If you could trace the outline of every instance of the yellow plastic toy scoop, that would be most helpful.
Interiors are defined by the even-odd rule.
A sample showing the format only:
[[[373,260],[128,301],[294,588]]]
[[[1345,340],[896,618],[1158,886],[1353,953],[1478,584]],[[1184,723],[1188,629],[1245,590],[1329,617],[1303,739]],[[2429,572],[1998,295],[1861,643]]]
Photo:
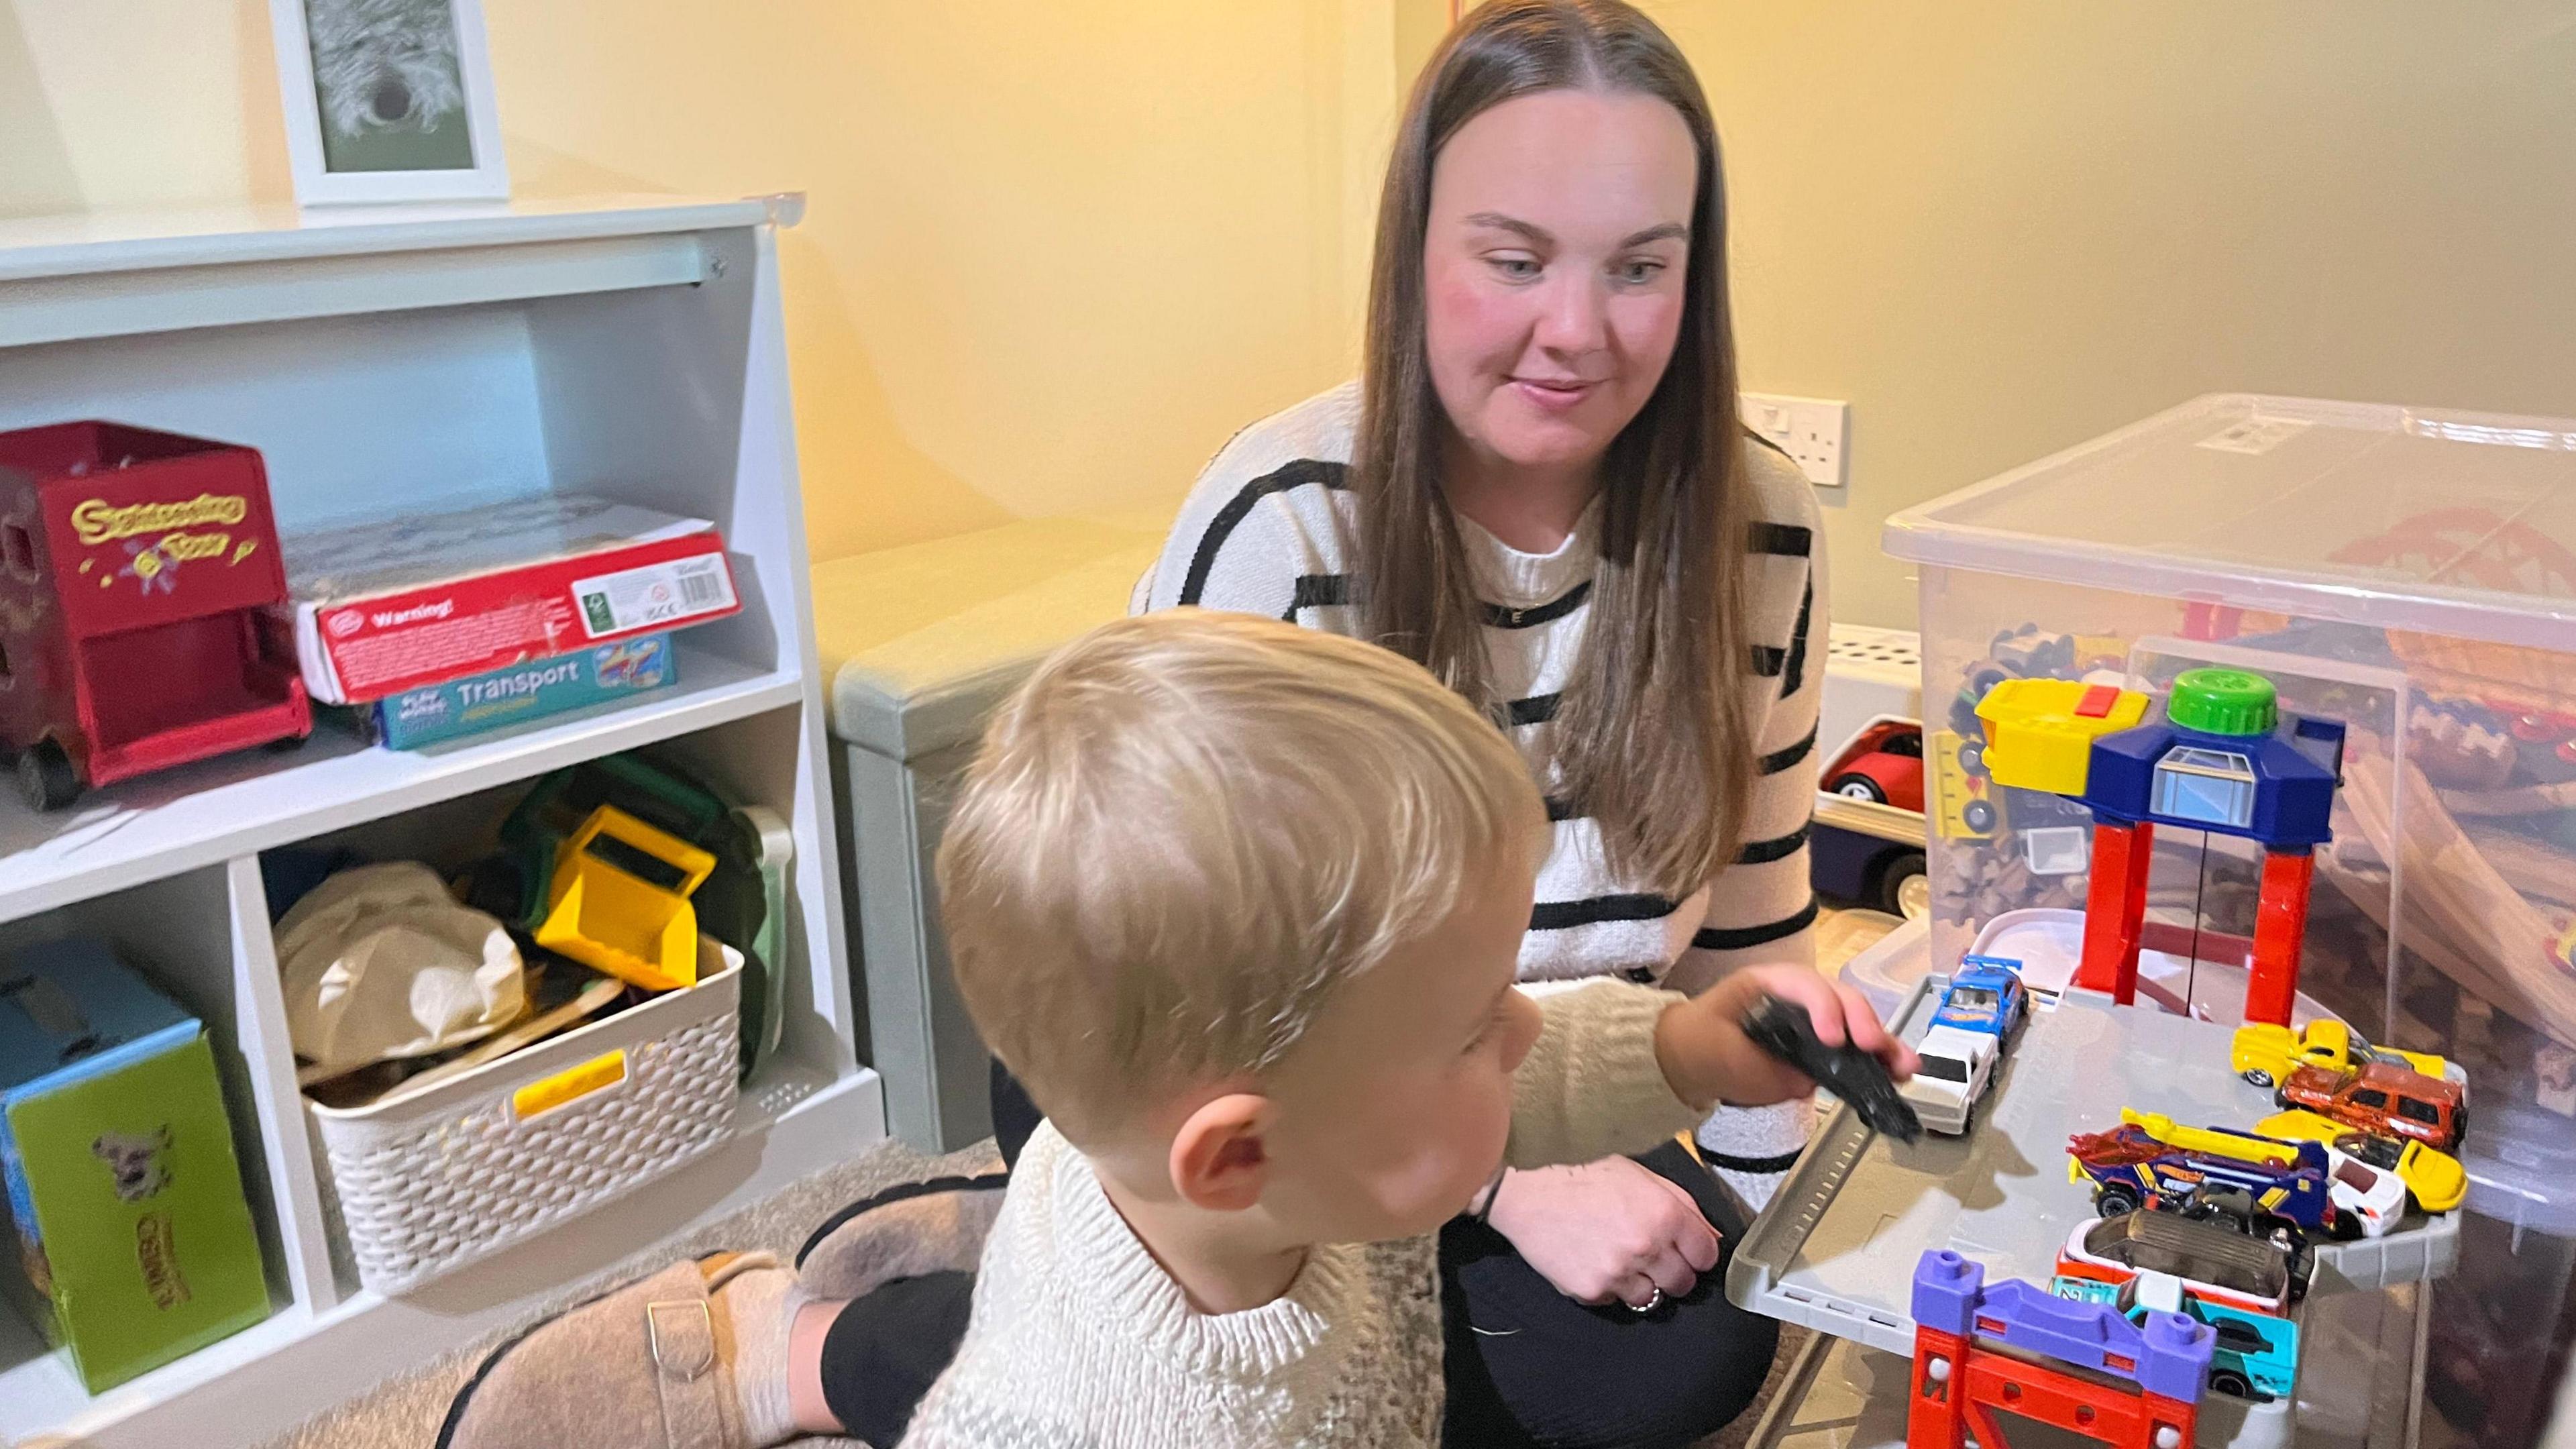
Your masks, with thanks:
[[[715,856],[611,806],[599,806],[558,850],[547,916],[536,932],[537,944],[649,991],[691,987],[697,979],[697,921],[689,897],[714,870]]]

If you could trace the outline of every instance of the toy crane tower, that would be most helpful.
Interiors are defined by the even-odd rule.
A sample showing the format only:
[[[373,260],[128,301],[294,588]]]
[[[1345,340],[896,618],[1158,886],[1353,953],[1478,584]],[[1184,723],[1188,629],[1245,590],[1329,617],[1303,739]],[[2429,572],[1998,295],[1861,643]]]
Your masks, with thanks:
[[[2069,1302],[2016,1279],[1988,1285],[1982,1266],[1948,1250],[1935,1250],[1918,1260],[1911,1309],[1917,1324],[1908,1413],[1907,1449],[1965,1449],[1970,1442],[2009,1449],[1999,1410],[2120,1449],[2184,1449],[2195,1442],[2199,1405],[2214,1350],[2214,1330],[2182,1314],[2150,1311],[2136,1324],[2109,1305]]]
[[[2095,823],[2078,987],[2109,993],[2121,1005],[2133,1002],[2154,832],[2158,825],[2236,836],[2256,842],[2263,853],[2256,928],[2250,955],[2245,1020],[2288,1026],[2295,998],[2316,846],[2331,840],[2330,813],[2340,774],[2346,727],[2337,721],[2281,714],[2272,682],[2256,673],[2204,667],[2179,674],[2161,705],[2141,692],[2061,680],[2015,679],[1996,685],[1976,708],[1989,736],[1984,760],[1995,784],[2063,795],[2088,807]]]

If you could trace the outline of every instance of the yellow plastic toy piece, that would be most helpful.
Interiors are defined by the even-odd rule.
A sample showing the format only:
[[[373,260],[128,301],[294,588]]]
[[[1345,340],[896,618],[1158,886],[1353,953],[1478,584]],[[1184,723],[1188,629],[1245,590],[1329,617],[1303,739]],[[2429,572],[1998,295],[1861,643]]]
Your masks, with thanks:
[[[2464,1202],[2467,1180],[2464,1168],[2455,1157],[2411,1139],[2403,1144],[2393,1170],[2426,1213],[2448,1212]],[[2293,1109],[2261,1120],[2254,1129],[2261,1136],[2290,1140],[2307,1140],[2329,1145],[2358,1131],[2354,1126],[2309,1111]]]
[[[2231,1046],[2231,1069],[2264,1087],[2282,1082],[2300,1065],[2314,1065],[2341,1072],[2367,1063],[2353,1060],[2351,1031],[2344,1023],[2321,1019],[2294,1033],[2283,1025],[2251,1024],[2236,1031]],[[2372,1047],[2369,1059],[2391,1061],[2427,1076],[2442,1080],[2449,1068],[2438,1055]]]
[[[2314,1141],[2330,1145],[2339,1137],[2359,1132],[2357,1128],[2303,1109],[2291,1109],[2263,1119],[2256,1124],[2254,1130],[2261,1136],[2292,1141]]]
[[[1996,684],[1978,705],[1976,713],[1986,727],[1985,769],[1996,784],[2063,795],[2081,795],[2087,785],[2090,746],[2096,737],[2137,726],[2144,719],[2149,697],[2142,693],[2073,681],[2046,679],[2012,679]]]
[[[557,850],[547,917],[535,933],[539,945],[647,990],[671,990],[696,984],[699,932],[690,896],[714,869],[715,856],[613,807],[602,805]]]
[[[2125,1107],[2121,1114],[2123,1123],[2139,1127],[2155,1140],[2177,1149],[2265,1164],[2285,1164],[2296,1160],[2297,1148],[2281,1142],[2267,1142],[2250,1135],[2228,1131],[2182,1126],[2163,1113],[2141,1113]]]
[[[1985,779],[1970,775],[1960,761],[1961,736],[1945,729],[1929,733],[1925,742],[1929,810],[1934,828],[1942,839],[1982,839],[1990,837],[1999,818],[1997,807],[1987,792]]]

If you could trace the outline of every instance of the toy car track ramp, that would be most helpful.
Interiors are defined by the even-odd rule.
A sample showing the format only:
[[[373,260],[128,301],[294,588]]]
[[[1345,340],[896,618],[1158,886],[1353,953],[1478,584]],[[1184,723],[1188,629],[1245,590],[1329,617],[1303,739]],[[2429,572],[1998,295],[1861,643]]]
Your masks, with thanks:
[[[2089,1186],[2070,1183],[2065,1145],[2071,1134],[2116,1126],[2122,1107],[2168,1114],[2180,1123],[2247,1127],[2273,1110],[2269,1094],[2238,1079],[2228,1068],[2230,1029],[2076,992],[2054,1010],[2038,1009],[2010,1046],[1965,1138],[1929,1134],[1911,1146],[1872,1134],[1847,1106],[1838,1108],[1737,1248],[1728,1272],[1727,1293],[1736,1305],[1890,1353],[1912,1355],[1915,1326],[1908,1308],[1915,1265],[1925,1251],[1947,1248],[1984,1265],[1990,1278],[2018,1278],[2045,1286],[2072,1230],[2094,1217]],[[2411,1220],[2382,1239],[2318,1245],[2314,1294],[2428,1280],[2448,1272],[2457,1257],[2457,1213]],[[2206,1444],[2285,1442],[2288,1416],[2214,1397],[2200,1436]],[[1948,978],[1922,978],[1893,1017],[1897,1030],[1909,1043],[1924,1035]],[[2215,1421],[2239,1413],[2250,1421],[2241,1434]],[[2266,1417],[2283,1421],[2274,1437],[2262,1433]]]

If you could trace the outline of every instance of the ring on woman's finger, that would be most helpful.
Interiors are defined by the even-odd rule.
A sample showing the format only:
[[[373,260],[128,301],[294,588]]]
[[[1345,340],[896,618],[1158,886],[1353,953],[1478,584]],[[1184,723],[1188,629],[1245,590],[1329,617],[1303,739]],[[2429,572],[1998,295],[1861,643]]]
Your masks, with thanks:
[[[1665,1295],[1660,1286],[1653,1286],[1648,1300],[1644,1304],[1629,1303],[1625,1305],[1632,1313],[1643,1315],[1652,1312],[1664,1303]]]

